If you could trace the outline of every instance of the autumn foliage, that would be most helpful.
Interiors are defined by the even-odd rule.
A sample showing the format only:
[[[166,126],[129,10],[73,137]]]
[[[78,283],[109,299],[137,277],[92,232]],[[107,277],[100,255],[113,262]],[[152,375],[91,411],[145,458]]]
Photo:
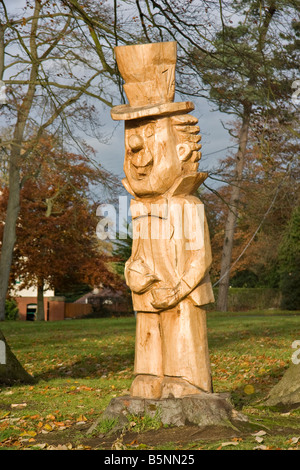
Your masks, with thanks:
[[[88,197],[91,184],[99,184],[105,180],[105,171],[91,166],[89,157],[64,151],[56,140],[47,134],[41,141],[29,159],[22,162],[23,182],[21,192],[21,208],[17,226],[17,240],[14,254],[11,278],[12,283],[19,277],[24,286],[46,284],[53,288],[61,291],[77,284],[99,285],[100,283],[115,286],[119,285],[119,280],[109,268],[109,263],[111,259],[108,247],[100,243],[96,236],[96,204]],[[8,192],[8,188],[4,188],[2,193],[0,210],[3,221]]]
[[[299,146],[297,140],[287,128],[274,121],[263,127],[258,119],[250,136],[250,144],[246,154],[239,205],[239,214],[236,226],[230,274],[231,284],[240,287],[251,287],[258,286],[279,287],[280,275],[279,256],[281,243],[293,212],[299,205],[299,169],[296,156],[299,152]],[[200,196],[205,204],[209,222],[214,259],[212,269],[212,276],[215,283],[219,279],[225,221],[228,213],[232,208],[229,203],[230,199],[230,186],[233,182],[234,157],[229,156],[220,163],[223,179],[230,184],[222,185],[214,192],[206,192]]]

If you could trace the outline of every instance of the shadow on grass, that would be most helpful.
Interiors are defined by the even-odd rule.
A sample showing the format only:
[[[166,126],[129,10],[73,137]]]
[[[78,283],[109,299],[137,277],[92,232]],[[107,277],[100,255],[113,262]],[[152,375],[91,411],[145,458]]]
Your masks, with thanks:
[[[35,379],[48,381],[54,378],[99,378],[115,374],[117,378],[123,379],[122,371],[127,370],[126,374],[131,377],[134,360],[134,348],[135,318],[126,319],[88,320],[51,324],[51,331],[48,324],[27,325],[21,324],[17,325],[17,331],[12,330],[11,339],[18,333],[17,344],[19,350],[28,350],[30,344],[31,350],[41,351],[41,359],[47,356],[52,360],[57,359],[56,363],[45,364],[44,371],[35,373]],[[245,345],[248,340],[254,339],[254,343],[261,341],[262,345],[266,344],[269,350],[283,347],[276,345],[276,338],[292,340],[292,336],[300,333],[299,320],[291,317],[240,317],[236,316],[212,317],[208,315],[209,347],[211,353],[222,356],[225,351],[235,351],[237,355],[244,354],[249,354],[249,348],[256,344],[247,343],[247,349]],[[116,345],[114,350],[107,350],[107,345],[117,337],[125,336],[130,335],[129,343]],[[88,350],[86,357],[82,357],[82,350],[87,347],[88,340],[105,339],[106,346],[97,345]],[[64,359],[64,355],[69,343],[71,348],[75,340],[77,345],[72,352],[81,356],[72,360],[72,353]],[[262,383],[266,390],[271,382],[267,377],[270,373],[256,378],[257,383]],[[278,377],[285,371],[283,367],[272,371],[272,383],[276,383]],[[257,397],[249,395],[244,397],[246,402],[253,403]],[[44,353],[49,344],[54,348],[55,354],[50,348],[49,355]],[[243,397],[242,389],[233,390],[238,396]],[[253,349],[252,355],[256,355],[258,351]],[[78,342],[86,339],[87,343]],[[261,349],[262,354],[265,349]],[[60,361],[64,364],[59,365]]]
[[[112,354],[108,357],[98,356],[100,357],[88,357],[70,364],[59,366],[49,369],[46,371],[35,375],[36,381],[43,380],[48,381],[57,378],[70,378],[74,379],[91,378],[105,378],[109,375],[116,375],[116,378],[122,379],[122,373],[129,375],[131,372],[131,364],[133,367],[134,357],[134,352],[130,352],[121,354]]]

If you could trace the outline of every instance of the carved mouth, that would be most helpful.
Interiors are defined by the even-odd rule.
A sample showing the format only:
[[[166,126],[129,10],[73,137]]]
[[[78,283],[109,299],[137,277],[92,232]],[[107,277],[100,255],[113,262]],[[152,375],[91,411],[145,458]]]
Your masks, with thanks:
[[[131,164],[131,175],[133,179],[138,180],[142,180],[150,175],[151,172],[153,167],[153,165],[152,163],[145,166],[144,167],[142,166],[136,167],[135,165]]]

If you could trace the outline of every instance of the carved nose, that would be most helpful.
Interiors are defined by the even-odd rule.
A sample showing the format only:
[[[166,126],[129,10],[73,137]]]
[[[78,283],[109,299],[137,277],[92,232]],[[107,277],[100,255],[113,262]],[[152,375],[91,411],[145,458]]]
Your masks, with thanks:
[[[143,149],[144,145],[144,143],[143,138],[139,135],[135,134],[130,136],[128,143],[130,147],[133,152],[137,152]]]
[[[143,152],[137,154],[133,156],[131,161],[133,165],[137,168],[142,168],[147,166],[152,163],[152,156],[150,152],[143,151]]]

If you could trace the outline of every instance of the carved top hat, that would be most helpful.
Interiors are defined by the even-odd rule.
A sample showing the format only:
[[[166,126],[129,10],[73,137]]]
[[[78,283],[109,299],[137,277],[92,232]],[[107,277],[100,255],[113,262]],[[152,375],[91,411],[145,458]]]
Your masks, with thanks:
[[[129,104],[116,106],[111,111],[111,115],[114,120],[128,120],[168,114],[182,114],[190,112],[194,109],[193,103],[189,101],[185,102],[174,102],[175,90],[175,73],[177,50],[177,42],[163,42],[159,43],[151,43],[142,45],[124,46],[115,47],[116,58],[119,70],[125,82],[123,87],[128,99]]]

